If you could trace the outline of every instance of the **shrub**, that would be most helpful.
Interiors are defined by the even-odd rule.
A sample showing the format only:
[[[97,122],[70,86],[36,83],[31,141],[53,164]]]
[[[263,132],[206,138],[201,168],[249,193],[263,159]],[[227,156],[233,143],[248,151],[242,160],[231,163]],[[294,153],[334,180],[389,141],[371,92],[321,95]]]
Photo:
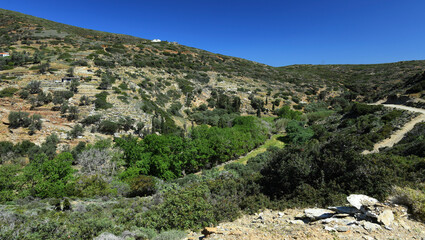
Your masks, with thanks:
[[[115,164],[112,160],[112,153],[106,149],[102,149],[93,148],[83,151],[78,155],[77,160],[78,163],[81,167],[80,172],[85,175],[92,175],[111,176],[115,168]]]
[[[129,181],[130,183],[130,188],[131,192],[129,194],[130,197],[141,196],[141,197],[146,196],[153,195],[156,191],[156,181],[154,177],[150,176],[147,176],[141,175],[139,176],[134,178]]]
[[[168,231],[162,232],[152,239],[155,240],[178,240],[185,239],[187,236],[186,232],[178,230],[172,230]]]
[[[91,102],[88,96],[84,95],[80,97],[80,101],[79,105],[82,106],[86,106],[91,104]]]
[[[0,91],[0,98],[7,97],[11,97],[19,90],[17,89],[12,87],[8,87]]]
[[[104,177],[97,175],[91,175],[89,176],[80,176],[77,180],[75,184],[75,194],[80,197],[98,197],[107,196],[111,195],[112,191],[109,184]]]
[[[314,134],[313,130],[312,129],[308,127],[304,127],[302,122],[300,122],[293,120],[294,121],[289,121],[286,127],[287,138],[288,138],[292,143],[297,144],[303,143],[309,140]]]
[[[356,116],[360,116],[368,114],[372,114],[375,113],[375,112],[383,109],[383,106],[381,105],[371,105],[360,103],[354,103],[354,104],[351,109],[351,111],[350,113]]]
[[[11,128],[28,127],[31,123],[31,121],[28,116],[29,116],[29,113],[25,112],[10,112],[8,118],[10,125]]]
[[[47,197],[62,197],[66,196],[70,193],[71,187],[71,182],[73,170],[71,167],[71,161],[65,160],[61,158],[56,158],[49,160],[46,155],[38,155],[35,160],[31,162],[24,170],[24,174],[29,187],[29,190],[32,195],[36,197],[46,198]]]
[[[150,228],[154,228],[160,230],[179,229],[183,230],[188,229],[197,229],[208,226],[212,223],[215,223],[213,212],[214,210],[212,206],[206,199],[208,196],[209,192],[207,187],[202,185],[189,188],[189,187],[181,191],[171,191],[166,194],[164,202],[156,206],[152,210],[145,213],[136,221],[142,226]]]
[[[41,83],[40,81],[31,81],[27,86],[26,88],[29,92],[31,94],[36,94],[40,92],[41,92],[41,87],[40,89]]]
[[[99,124],[99,126],[98,131],[102,133],[112,135],[116,132],[118,131],[119,127],[120,126],[116,123],[111,121],[105,120]]]
[[[99,114],[95,115],[92,115],[87,117],[81,121],[82,124],[86,126],[97,123],[101,120],[101,115]]]
[[[82,135],[84,131],[84,129],[80,124],[76,124],[73,128],[68,134],[69,137],[74,139],[75,138],[79,137],[77,136],[82,136]]]
[[[95,95],[96,98],[94,102],[96,111],[97,110],[100,109],[107,109],[112,107],[112,104],[107,102],[107,96],[110,95],[106,92],[102,92],[100,93]]]
[[[298,111],[291,110],[289,106],[285,105],[287,106],[284,106],[278,110],[277,111],[277,115],[281,118],[283,118],[295,120],[300,120],[302,113]]]
[[[409,212],[411,213],[413,217],[423,222],[425,222],[425,191],[417,190],[406,187],[400,188],[402,187],[395,187],[393,190],[393,197],[392,201],[397,204],[401,204],[406,206],[409,208]],[[422,189],[425,189],[425,187],[422,183]]]

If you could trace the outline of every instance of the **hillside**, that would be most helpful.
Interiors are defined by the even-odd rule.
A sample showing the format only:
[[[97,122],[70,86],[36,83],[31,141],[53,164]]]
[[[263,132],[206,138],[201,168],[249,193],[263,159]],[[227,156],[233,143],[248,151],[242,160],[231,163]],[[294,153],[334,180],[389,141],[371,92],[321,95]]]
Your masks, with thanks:
[[[0,9],[0,52],[9,54],[0,58],[0,239],[92,239],[101,236],[120,236],[124,239],[181,239],[189,232],[239,219],[251,227],[252,215],[264,210],[299,212],[296,208],[333,206],[346,203],[346,197],[354,193],[363,193],[387,203],[390,196],[399,200],[391,202],[405,205],[408,213],[396,221],[422,227],[425,220],[424,202],[425,196],[425,126],[418,114],[406,107],[388,108],[373,102],[409,105],[417,109],[425,107],[425,60],[369,65],[299,65],[273,67],[239,58],[226,56],[166,41],[159,42],[125,35],[109,33],[75,27],[7,10]],[[289,232],[295,229],[295,237],[302,236],[305,225],[287,229],[290,218],[282,222]],[[336,236],[318,224],[313,230],[327,236]],[[398,139],[390,145],[380,145],[395,135]],[[378,216],[367,216],[367,221],[376,224]],[[353,215],[360,226],[364,216]],[[379,228],[378,236],[383,236],[386,230]],[[403,237],[414,234],[405,229]],[[360,227],[362,235],[368,231]]]

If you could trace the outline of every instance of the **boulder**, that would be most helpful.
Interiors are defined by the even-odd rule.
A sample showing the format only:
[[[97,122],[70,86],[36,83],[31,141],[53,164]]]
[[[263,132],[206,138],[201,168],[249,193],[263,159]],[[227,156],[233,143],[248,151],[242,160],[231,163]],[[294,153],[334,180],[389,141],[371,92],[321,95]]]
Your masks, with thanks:
[[[336,225],[335,227],[334,225],[334,229],[339,232],[346,232],[350,230],[350,227],[346,226],[342,226]]]
[[[381,226],[377,224],[366,221],[365,220],[362,224],[363,228],[369,232],[371,232],[375,231],[382,228],[381,227]]]
[[[306,217],[314,221],[314,220],[318,220],[332,217],[334,214],[334,212],[330,210],[326,209],[315,208],[311,209],[305,209],[304,212]]]
[[[338,206],[334,207],[328,207],[328,209],[335,211],[338,213],[343,214],[354,214],[359,212],[359,209],[355,208],[356,207],[346,206]]]
[[[104,233],[103,233],[97,237],[92,240],[123,240],[123,238],[117,236],[111,233],[106,232]]]
[[[298,224],[304,224],[304,221],[300,220],[290,220],[289,223],[297,225]]]
[[[323,224],[327,224],[332,223],[342,225],[349,225],[355,223],[356,223],[356,221],[353,217],[343,218],[336,218],[332,217],[330,218],[329,218],[321,220],[322,225]]]
[[[357,194],[351,194],[351,195],[347,197],[347,200],[351,205],[359,210],[360,210],[362,206],[369,207],[367,206],[372,206],[378,203],[378,200],[374,198],[365,195]]]
[[[389,226],[393,223],[394,219],[394,215],[392,211],[388,209],[385,209],[377,218],[378,222],[383,224],[385,226]]]

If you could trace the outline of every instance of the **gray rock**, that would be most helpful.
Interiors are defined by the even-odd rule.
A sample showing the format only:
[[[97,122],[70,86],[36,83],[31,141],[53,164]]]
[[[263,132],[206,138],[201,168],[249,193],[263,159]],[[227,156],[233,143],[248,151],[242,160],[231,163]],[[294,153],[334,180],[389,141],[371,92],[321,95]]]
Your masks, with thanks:
[[[339,232],[346,232],[350,230],[351,229],[347,226],[341,226],[337,225],[333,227],[335,228],[334,229]]]
[[[121,237],[123,238],[132,237],[132,238],[136,237],[137,234],[129,231],[127,230],[123,232],[122,231]]]
[[[371,232],[381,229],[381,226],[377,224],[366,221],[362,223],[363,227],[363,228],[369,232]]]
[[[329,218],[333,216],[334,214],[334,212],[326,209],[315,208],[313,209],[305,209],[304,212],[306,217],[312,220],[318,220],[326,218]]]
[[[378,222],[383,224],[384,226],[388,227],[392,224],[394,220],[394,216],[392,211],[388,209],[385,209],[377,218]]]
[[[340,219],[342,218],[337,218],[331,217],[333,218],[329,218],[321,220],[319,221],[323,224],[335,223],[341,225],[349,225],[357,222],[356,221],[354,218],[351,217],[349,218]]]
[[[351,195],[347,197],[347,200],[351,205],[359,210],[360,210],[362,206],[371,206],[379,202],[378,201],[378,200],[374,198],[365,195],[357,194],[351,194]]]
[[[337,206],[335,207],[328,207],[328,209],[335,211],[338,213],[345,214],[354,214],[360,211],[357,208],[349,206]]]
[[[117,236],[111,233],[106,232],[104,233],[103,233],[97,237],[92,240],[123,240],[123,238]]]

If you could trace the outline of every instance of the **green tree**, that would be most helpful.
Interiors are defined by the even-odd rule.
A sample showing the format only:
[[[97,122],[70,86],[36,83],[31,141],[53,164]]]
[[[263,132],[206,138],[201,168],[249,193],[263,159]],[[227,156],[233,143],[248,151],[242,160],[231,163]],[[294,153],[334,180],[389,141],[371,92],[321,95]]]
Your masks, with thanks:
[[[24,169],[24,173],[31,195],[42,198],[50,197],[54,198],[54,197],[58,198],[66,196],[71,193],[72,189],[73,170],[71,166],[73,159],[70,153],[59,155],[50,161],[46,155],[39,155]]]

